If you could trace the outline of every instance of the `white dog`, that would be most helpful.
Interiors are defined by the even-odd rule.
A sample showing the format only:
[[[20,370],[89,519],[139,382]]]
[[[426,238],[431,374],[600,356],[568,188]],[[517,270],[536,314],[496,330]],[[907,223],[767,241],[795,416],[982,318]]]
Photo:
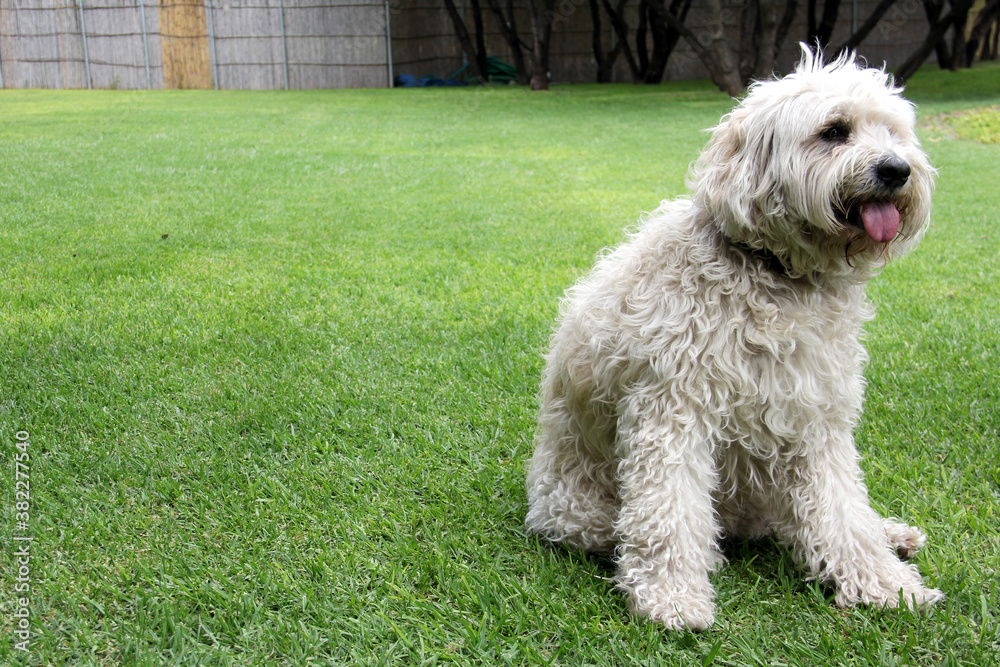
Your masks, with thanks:
[[[621,246],[602,257],[589,275],[568,292],[544,371],[536,448],[528,469],[528,528],[554,541],[594,552],[616,553],[617,586],[625,592],[631,610],[674,629],[704,629],[714,622],[714,592],[708,576],[722,563],[719,537],[753,538],[775,533],[811,577],[836,587],[836,604],[923,605],[939,600],[942,592],[925,587],[915,566],[901,562],[926,542],[919,529],[879,517],[870,505],[852,434],[862,408],[866,352],[860,341],[863,323],[874,316],[864,286],[889,260],[911,250],[928,226],[934,173],[914,136],[914,111],[884,71],[860,67],[851,56],[828,65],[804,48],[802,63],[786,78],[754,84],[738,107],[722,120],[689,176],[693,197],[666,202]]]

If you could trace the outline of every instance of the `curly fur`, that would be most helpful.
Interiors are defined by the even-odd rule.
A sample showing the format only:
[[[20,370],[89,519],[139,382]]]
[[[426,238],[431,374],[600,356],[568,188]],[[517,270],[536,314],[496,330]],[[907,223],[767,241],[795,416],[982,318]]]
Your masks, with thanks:
[[[632,611],[675,629],[708,627],[714,620],[714,592],[708,576],[723,563],[718,541],[725,535],[750,538],[773,534],[788,546],[808,575],[836,587],[836,604],[920,605],[938,600],[942,593],[925,587],[915,566],[902,562],[925,543],[920,530],[878,516],[870,506],[852,434],[862,407],[866,353],[861,343],[862,325],[873,316],[864,286],[890,260],[912,249],[928,226],[934,175],[914,135],[914,111],[884,71],[860,67],[850,55],[828,65],[806,49],[796,72],[782,79],[755,83],[745,98],[717,127],[688,179],[694,196],[663,203],[625,243],[602,257],[588,276],[568,291],[543,374],[537,445],[528,469],[528,528],[566,546],[615,555],[618,583]],[[858,209],[871,202],[889,202],[899,213],[898,231],[890,241],[878,242],[859,221]],[[877,166],[889,156],[905,161],[910,171],[903,185],[886,183]]]

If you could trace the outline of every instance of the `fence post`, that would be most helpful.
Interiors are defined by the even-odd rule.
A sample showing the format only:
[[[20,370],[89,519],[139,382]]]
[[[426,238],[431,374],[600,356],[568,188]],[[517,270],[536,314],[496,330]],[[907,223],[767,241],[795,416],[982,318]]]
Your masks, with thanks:
[[[279,5],[279,14],[281,26],[281,41],[283,54],[284,76],[284,89],[289,90],[289,73],[288,56],[286,38],[286,29],[284,15],[284,0],[280,0]]]
[[[385,27],[386,49],[388,76],[388,88],[394,88],[394,82],[391,41],[390,10],[390,0],[385,0]]]
[[[147,89],[151,91],[151,79],[149,59],[149,54],[147,34],[147,29],[145,11],[145,0],[138,0],[140,15],[142,26],[142,35],[145,58],[145,69],[147,81]]]
[[[83,47],[85,67],[85,73],[88,91],[92,88],[92,84],[87,44],[87,40],[83,8],[83,0],[77,0],[79,13],[81,34]]]
[[[206,0],[206,14],[208,34],[210,59],[210,65],[213,75],[213,89],[221,89],[219,78],[219,74],[214,33],[213,14],[213,8],[210,0]]]
[[[0,89],[4,89],[2,70],[2,41],[0,41]],[[16,5],[11,4],[10,10],[14,16],[15,26],[16,24]]]

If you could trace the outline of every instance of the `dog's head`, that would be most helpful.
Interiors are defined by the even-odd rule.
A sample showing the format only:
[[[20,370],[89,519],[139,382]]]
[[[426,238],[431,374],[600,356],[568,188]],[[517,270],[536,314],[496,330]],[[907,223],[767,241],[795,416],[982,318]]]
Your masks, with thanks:
[[[715,128],[710,142],[693,168],[689,181],[696,202],[731,241],[773,254],[781,261],[789,275],[817,279],[841,277],[866,281],[890,259],[906,252],[916,244],[929,223],[934,171],[921,150],[914,130],[915,116],[912,104],[901,97],[886,71],[861,67],[850,54],[824,66],[821,56],[803,46],[803,57],[795,72],[784,78],[754,83],[741,103]]]

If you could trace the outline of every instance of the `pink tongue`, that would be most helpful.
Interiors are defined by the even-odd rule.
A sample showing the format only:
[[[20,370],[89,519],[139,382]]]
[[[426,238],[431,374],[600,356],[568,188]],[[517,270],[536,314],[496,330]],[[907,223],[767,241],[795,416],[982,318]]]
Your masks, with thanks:
[[[866,232],[871,239],[879,243],[885,243],[891,241],[897,234],[901,215],[895,205],[886,202],[868,203],[861,206],[861,218]]]

